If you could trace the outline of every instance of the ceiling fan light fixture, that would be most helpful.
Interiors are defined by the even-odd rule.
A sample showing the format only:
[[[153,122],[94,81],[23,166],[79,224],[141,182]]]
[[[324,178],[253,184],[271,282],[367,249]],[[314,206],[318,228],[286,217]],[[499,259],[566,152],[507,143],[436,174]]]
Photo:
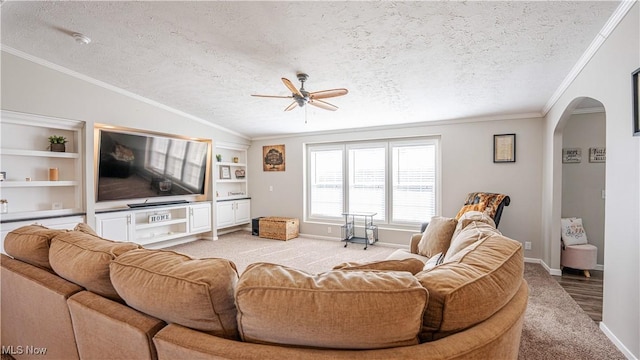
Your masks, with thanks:
[[[72,36],[74,39],[76,43],[83,45],[89,44],[91,41],[91,39],[85,35],[80,33],[73,33]]]

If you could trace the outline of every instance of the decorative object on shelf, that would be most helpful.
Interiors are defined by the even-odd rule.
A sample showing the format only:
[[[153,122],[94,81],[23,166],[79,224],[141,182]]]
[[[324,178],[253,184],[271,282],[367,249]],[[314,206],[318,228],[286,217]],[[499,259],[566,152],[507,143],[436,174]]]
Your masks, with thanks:
[[[633,136],[640,136],[640,77],[639,79],[640,73],[640,68],[632,72],[633,92]]]
[[[32,180],[31,177],[27,177],[26,176],[25,181],[30,182]]]
[[[269,145],[267,146],[263,146],[263,171],[285,171],[285,145]]]
[[[237,179],[241,179],[245,178],[245,170],[243,169],[238,169],[235,171],[235,175]]]
[[[238,163],[239,162],[239,158],[237,157],[233,157],[233,163]]]
[[[231,179],[230,166],[220,166],[220,179]]]
[[[49,168],[49,181],[58,181],[59,179],[59,172],[58,168]]]
[[[604,163],[606,160],[606,148],[602,147],[595,147],[589,149],[589,162],[592,163]]]
[[[243,196],[246,194],[243,192],[234,192],[230,191],[229,193],[228,191],[228,196]]]
[[[62,210],[63,208],[63,204],[60,202],[53,202],[52,205],[51,209],[54,210]]]
[[[216,158],[218,162],[221,162],[222,160],[222,155],[220,154],[216,154]]]
[[[563,148],[562,158],[562,162],[565,163],[580,163],[581,161],[581,148]]]
[[[495,163],[516,162],[516,134],[498,134],[494,136],[493,150],[494,148],[493,162]]]
[[[63,136],[59,136],[53,135],[48,138],[50,145],[49,147],[50,151],[55,152],[65,152],[66,150],[66,145],[65,145],[67,141],[65,137]]]
[[[4,214],[8,213],[8,200],[4,199],[0,199],[0,213]]]
[[[171,220],[171,213],[165,213],[161,214],[156,214],[150,215],[148,219],[149,223],[153,223],[158,222],[167,221]]]
[[[6,172],[0,172],[0,181],[5,181],[6,179]]]

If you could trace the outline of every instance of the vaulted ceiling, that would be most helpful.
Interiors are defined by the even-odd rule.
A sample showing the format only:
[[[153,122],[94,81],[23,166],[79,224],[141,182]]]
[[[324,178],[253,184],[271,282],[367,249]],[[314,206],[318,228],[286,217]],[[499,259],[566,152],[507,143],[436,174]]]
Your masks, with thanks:
[[[4,1],[1,6],[1,39],[4,50],[29,58],[37,58],[199,118],[219,125],[252,138],[297,133],[468,118],[496,117],[521,114],[542,114],[556,91],[619,5],[619,1],[511,1],[311,2],[96,2]],[[250,94],[291,95],[279,78],[286,77],[299,86],[296,75],[300,71],[310,75],[304,89],[311,91],[345,87],[349,95],[325,100],[340,108],[334,112],[308,106],[283,112],[292,100],[256,98]],[[70,34],[83,33],[93,41],[86,45],[78,45]]]

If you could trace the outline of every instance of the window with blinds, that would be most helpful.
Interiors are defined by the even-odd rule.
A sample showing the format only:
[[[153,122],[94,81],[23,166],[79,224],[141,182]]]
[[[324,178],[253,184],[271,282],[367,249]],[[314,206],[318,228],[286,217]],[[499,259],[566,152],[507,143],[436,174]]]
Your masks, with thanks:
[[[341,218],[342,212],[376,212],[375,220],[379,223],[396,224],[413,224],[426,221],[437,213],[438,170],[438,138],[418,138],[409,140],[390,140],[370,142],[352,142],[336,144],[307,145],[307,217],[312,218]]]

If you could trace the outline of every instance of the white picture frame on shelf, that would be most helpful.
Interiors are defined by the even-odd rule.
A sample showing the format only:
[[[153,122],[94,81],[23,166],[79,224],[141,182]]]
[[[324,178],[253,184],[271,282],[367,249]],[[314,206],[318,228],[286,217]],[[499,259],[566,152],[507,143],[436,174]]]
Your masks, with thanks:
[[[222,165],[221,167],[220,165],[220,179],[231,179],[231,175],[230,166],[226,165]]]

